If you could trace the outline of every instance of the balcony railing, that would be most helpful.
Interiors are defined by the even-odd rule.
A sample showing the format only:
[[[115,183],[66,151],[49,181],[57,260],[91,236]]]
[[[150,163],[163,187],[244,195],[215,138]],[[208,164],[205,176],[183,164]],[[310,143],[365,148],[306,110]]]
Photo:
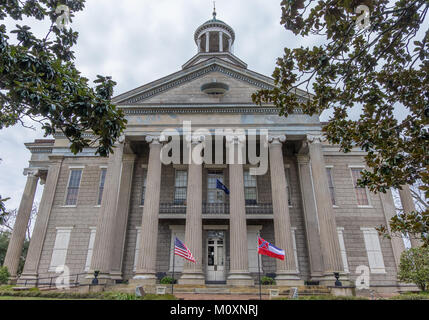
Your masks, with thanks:
[[[210,215],[223,214],[230,214],[230,203],[202,203],[202,214],[205,215],[212,214]],[[251,205],[246,205],[245,209],[247,215],[268,214],[273,214],[272,203],[261,203],[257,204]],[[178,205],[177,203],[160,203],[160,214],[186,214],[186,204],[182,205]]]

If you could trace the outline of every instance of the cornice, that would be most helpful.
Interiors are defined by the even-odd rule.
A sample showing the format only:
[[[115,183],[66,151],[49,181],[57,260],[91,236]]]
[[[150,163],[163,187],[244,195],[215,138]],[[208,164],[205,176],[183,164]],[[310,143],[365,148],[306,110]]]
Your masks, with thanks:
[[[119,106],[127,116],[154,114],[199,114],[197,113],[206,114],[212,113],[223,114],[232,114],[236,113],[243,114],[256,114],[279,115],[279,108],[272,106],[244,105],[207,105],[199,104],[197,105],[147,105],[143,106],[139,105]],[[294,113],[297,114],[302,114],[302,110],[296,109]]]

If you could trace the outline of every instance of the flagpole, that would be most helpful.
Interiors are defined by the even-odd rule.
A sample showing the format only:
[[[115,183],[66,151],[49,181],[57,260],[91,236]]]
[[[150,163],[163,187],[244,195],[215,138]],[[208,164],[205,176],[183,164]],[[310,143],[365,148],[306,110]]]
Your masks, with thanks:
[[[258,273],[259,289],[259,294],[260,300],[262,300],[261,289],[261,279],[260,272],[261,274],[260,267],[260,257],[259,250],[257,250],[257,254],[258,254],[257,258],[258,262]],[[258,245],[257,248],[259,248],[259,240],[256,241],[258,241]],[[260,236],[260,235],[258,232],[258,240]]]
[[[172,295],[174,295],[174,290],[175,274],[175,252],[173,248],[173,267],[172,282]]]

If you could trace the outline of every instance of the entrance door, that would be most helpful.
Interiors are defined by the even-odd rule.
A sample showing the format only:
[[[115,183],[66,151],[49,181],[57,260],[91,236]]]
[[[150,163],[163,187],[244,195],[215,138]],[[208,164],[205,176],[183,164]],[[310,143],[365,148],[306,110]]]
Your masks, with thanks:
[[[225,250],[224,241],[225,235],[223,231],[209,231],[207,241],[207,264],[206,268],[207,272],[207,278],[206,278],[208,282],[225,282]]]

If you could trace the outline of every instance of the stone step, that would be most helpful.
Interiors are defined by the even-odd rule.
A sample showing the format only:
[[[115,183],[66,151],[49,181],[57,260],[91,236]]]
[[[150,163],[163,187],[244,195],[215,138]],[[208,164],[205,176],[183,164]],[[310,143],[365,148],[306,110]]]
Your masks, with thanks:
[[[216,288],[212,287],[207,287],[209,288],[197,288],[193,291],[196,293],[205,294],[228,294],[230,293],[230,289],[228,288],[224,288],[220,287]]]

